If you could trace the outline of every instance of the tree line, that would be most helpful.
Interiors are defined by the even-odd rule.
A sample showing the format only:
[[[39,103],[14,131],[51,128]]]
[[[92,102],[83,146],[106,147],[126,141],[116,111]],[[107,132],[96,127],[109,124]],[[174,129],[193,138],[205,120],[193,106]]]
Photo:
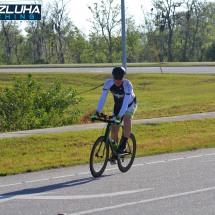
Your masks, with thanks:
[[[0,65],[25,64],[43,64],[47,63],[60,64],[93,63],[109,63],[122,62],[121,23],[121,5],[114,5],[114,0],[102,0],[100,4],[96,3],[88,7],[94,17],[88,22],[93,24],[89,35],[85,35],[69,18],[67,8],[67,3],[62,0],[54,0],[50,5],[42,6],[43,10],[41,21],[29,21],[25,30],[27,35],[24,37],[18,27],[18,22],[14,21],[1,21],[0,26]],[[129,7],[126,11],[126,40],[127,62],[131,63],[142,62],[156,62],[157,60],[153,44],[156,44],[159,58],[161,62],[174,62],[215,61],[215,41],[214,37],[215,29],[215,3],[204,3],[199,0],[185,0],[180,2],[171,0],[153,0],[153,8],[151,8],[151,12],[147,13],[143,10],[142,17],[142,25],[136,25],[134,18],[129,13]],[[53,41],[54,46],[50,47]]]

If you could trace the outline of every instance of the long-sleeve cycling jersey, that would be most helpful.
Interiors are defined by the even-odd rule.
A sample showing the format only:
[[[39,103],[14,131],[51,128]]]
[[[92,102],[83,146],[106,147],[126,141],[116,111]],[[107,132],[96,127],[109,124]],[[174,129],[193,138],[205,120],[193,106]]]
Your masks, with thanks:
[[[99,112],[101,111],[105,103],[109,90],[110,90],[113,95],[115,104],[118,108],[121,108],[119,114],[117,114],[121,117],[125,114],[126,110],[127,109],[129,104],[130,104],[134,101],[135,97],[135,93],[134,95],[133,90],[132,84],[129,81],[125,79],[120,87],[117,87],[114,83],[114,79],[112,78],[113,79],[108,79],[104,84],[102,94],[98,103],[97,110]]]

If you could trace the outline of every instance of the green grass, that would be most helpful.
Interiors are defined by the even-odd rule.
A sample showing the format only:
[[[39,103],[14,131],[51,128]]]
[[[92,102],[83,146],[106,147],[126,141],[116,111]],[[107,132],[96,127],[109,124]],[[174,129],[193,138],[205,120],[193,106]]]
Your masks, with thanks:
[[[123,64],[121,63],[99,63],[97,64],[38,64],[20,65],[0,65],[0,68],[38,68],[57,67],[63,67],[61,68],[69,67],[73,68],[72,67],[76,68],[81,67],[107,67],[120,66]],[[215,66],[215,63],[213,62],[162,62],[161,65],[165,67],[166,66],[208,66]],[[144,66],[142,67],[153,66],[158,66],[160,65],[156,62],[149,62],[147,63],[127,63],[127,67]]]
[[[161,117],[215,111],[215,75],[161,74],[139,74],[129,74],[125,77],[130,80],[133,85],[138,102],[138,108],[136,113],[134,119],[139,119]],[[0,175],[14,174],[45,169],[84,164],[88,163],[91,149],[96,137],[101,136],[102,130],[90,130],[88,131],[81,131],[42,135],[3,139],[0,140],[0,160],[1,166],[0,171]],[[204,120],[188,121],[163,123],[147,125],[134,125],[132,131],[136,135],[138,145],[137,152],[137,156],[152,155],[162,153],[191,150],[199,148],[215,147],[215,137],[214,132],[215,126],[215,119],[206,119]],[[89,119],[89,112],[93,112],[96,107],[102,91],[102,86],[96,87],[102,85],[106,79],[111,78],[111,74],[90,73],[33,73],[33,77],[39,82],[44,81],[44,90],[58,77],[63,82],[63,88],[70,86],[78,90],[79,96],[84,97],[84,102],[77,106],[82,112],[82,119],[86,115]],[[28,73],[0,73],[0,87],[9,87],[13,85],[12,76],[18,76],[25,80]],[[113,99],[111,94],[109,93],[106,103],[103,109],[107,114],[111,114],[113,106]],[[74,107],[67,110],[66,114],[70,114]],[[79,120],[83,123],[83,119]]]
[[[94,130],[78,131],[62,133],[48,134],[0,139],[0,161],[1,165],[0,172],[1,176],[26,172],[37,171],[44,169],[63,167],[89,163],[90,154],[93,144],[97,137],[104,135],[104,129],[96,129]],[[134,124],[132,130],[136,137],[137,143],[137,152],[136,157],[166,153],[178,152],[182,151],[193,150],[200,148],[204,148],[215,147],[215,136],[214,132],[215,128],[215,119],[206,119],[202,120],[194,120],[175,122],[169,122],[153,124]]]
[[[205,112],[215,111],[215,75],[171,74],[143,74],[139,73],[135,74],[130,74],[126,75],[126,79],[130,80],[133,85],[134,91],[137,97],[138,104],[138,108],[136,113],[134,119],[140,119],[171,116]],[[77,90],[80,96],[84,98],[83,102],[77,106],[71,108],[66,111],[67,116],[77,107],[81,110],[83,119],[86,115],[89,120],[89,111],[93,112],[95,110],[102,91],[102,85],[106,79],[111,78],[111,74],[93,73],[33,73],[33,77],[39,82],[44,81],[44,89],[46,89],[58,76],[62,82],[64,88],[71,86]],[[18,76],[25,80],[28,73],[0,73],[0,86],[4,87],[9,85],[9,87],[13,85],[12,76]],[[106,103],[103,109],[106,114],[111,114],[113,106],[113,98],[111,93],[109,93]]]

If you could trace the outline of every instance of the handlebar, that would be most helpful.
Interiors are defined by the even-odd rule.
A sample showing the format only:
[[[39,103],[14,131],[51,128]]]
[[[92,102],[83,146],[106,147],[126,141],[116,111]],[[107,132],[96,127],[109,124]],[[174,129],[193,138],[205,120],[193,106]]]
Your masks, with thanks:
[[[96,120],[109,123],[115,123],[115,121],[111,120],[116,116],[109,116],[102,113],[100,113],[98,117],[100,118],[94,119],[93,120],[93,121]],[[117,124],[119,123],[116,124],[118,125],[121,123]]]

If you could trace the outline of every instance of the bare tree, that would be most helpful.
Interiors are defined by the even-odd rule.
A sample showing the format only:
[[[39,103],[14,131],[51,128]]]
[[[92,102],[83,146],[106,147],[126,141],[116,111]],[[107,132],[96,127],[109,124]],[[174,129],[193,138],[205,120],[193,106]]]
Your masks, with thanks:
[[[193,35],[192,44],[191,54],[193,57],[194,53],[194,50],[196,42],[196,36],[200,26],[201,19],[203,15],[203,10],[204,10],[203,8],[204,4],[200,2],[195,2],[195,4],[193,6],[193,15],[195,18],[195,30]]]
[[[169,62],[173,61],[171,46],[172,46],[172,40],[174,32],[174,29],[176,25],[176,22],[179,17],[179,15],[180,13],[176,11],[176,8],[181,6],[182,4],[182,2],[173,0],[154,0],[153,3],[154,8],[157,10],[156,19],[160,21],[160,31],[163,32],[166,26],[168,29],[168,60]]]
[[[28,26],[25,29],[28,35],[27,36],[27,44],[29,44],[31,48],[32,51],[31,52],[32,58],[34,63],[45,63],[44,61],[48,62],[47,46],[48,47],[49,47],[50,39],[52,35],[52,24],[49,19],[49,12],[48,8],[46,9],[44,9],[42,15],[41,20],[28,22]]]
[[[195,1],[196,0],[187,0],[185,6],[186,4],[186,11],[184,14],[184,19],[182,27],[184,36],[185,37],[184,40],[185,40],[184,45],[183,55],[182,59],[184,62],[188,60],[187,59],[188,40],[192,38],[191,44],[192,42],[191,56],[193,55],[197,31],[198,31],[200,19],[202,15],[202,9],[203,3]],[[190,30],[193,28],[195,29],[194,32]]]
[[[13,49],[15,45],[15,38],[14,29],[17,29],[15,22],[3,21],[1,23],[2,44],[3,48],[7,56],[8,55],[12,60],[13,56]],[[5,58],[4,58],[5,60],[7,59]],[[5,64],[7,63],[5,62],[4,62]]]
[[[65,37],[68,32],[69,28],[72,23],[73,22],[69,21],[68,15],[69,11],[66,9],[68,8],[67,6],[70,1],[65,2],[64,0],[54,0],[51,13],[52,14],[51,19],[53,26],[53,30],[57,31],[56,32],[56,35],[54,32],[55,46],[54,45],[56,53],[57,51],[58,59],[58,63],[64,64],[65,60],[64,59],[64,45]]]
[[[93,9],[91,6],[87,6],[93,14],[93,16],[94,20],[87,20],[89,21],[93,24],[93,28],[98,34],[101,32],[103,37],[105,41],[108,46],[109,52],[109,58],[111,63],[112,61],[113,43],[112,38],[113,37],[115,28],[119,25],[121,21],[121,17],[119,17],[120,13],[121,6],[117,4],[116,7],[112,6],[114,0],[105,0],[107,1],[102,0],[101,3],[100,8],[97,3],[94,3]]]

